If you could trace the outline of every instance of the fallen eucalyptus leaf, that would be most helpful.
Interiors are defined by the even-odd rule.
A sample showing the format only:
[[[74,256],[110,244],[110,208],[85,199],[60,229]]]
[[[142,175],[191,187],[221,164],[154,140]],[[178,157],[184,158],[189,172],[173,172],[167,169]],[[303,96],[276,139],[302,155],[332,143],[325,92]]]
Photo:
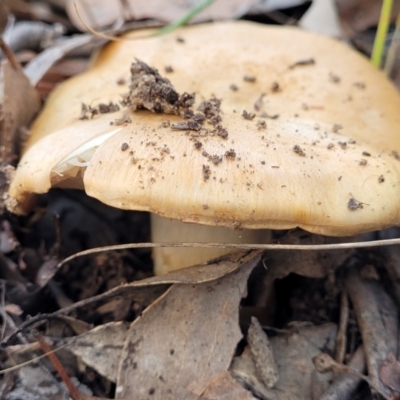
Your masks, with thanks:
[[[227,371],[241,335],[238,323],[238,306],[245,291],[248,276],[259,260],[258,256],[241,263],[238,270],[218,279],[195,285],[174,284],[165,293],[143,312],[142,316],[133,322],[128,332],[122,355],[117,378],[117,398],[147,399],[150,394],[153,399],[197,399],[209,386],[215,375]],[[207,267],[213,268],[214,264]]]

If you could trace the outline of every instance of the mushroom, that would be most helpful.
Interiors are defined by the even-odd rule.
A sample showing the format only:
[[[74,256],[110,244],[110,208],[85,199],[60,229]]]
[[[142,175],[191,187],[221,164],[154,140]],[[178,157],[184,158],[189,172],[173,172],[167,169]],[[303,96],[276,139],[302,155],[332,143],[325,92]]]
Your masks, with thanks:
[[[35,194],[45,193],[52,187],[82,188],[89,195],[111,206],[125,209],[150,211],[162,217],[188,223],[236,229],[234,236],[254,235],[259,242],[263,233],[250,230],[301,228],[314,233],[335,236],[349,236],[399,224],[400,172],[400,97],[392,84],[362,56],[340,42],[290,27],[267,26],[242,21],[199,25],[180,29],[168,35],[143,39],[143,30],[128,34],[133,40],[110,43],[99,52],[89,70],[61,84],[50,96],[44,109],[31,128],[32,132],[10,188],[10,208],[16,212],[26,212]],[[170,66],[168,77],[181,97],[163,89],[167,103],[160,101],[147,105],[132,94],[154,78],[144,77],[138,85],[139,70],[153,67],[162,72],[166,66]],[[101,114],[99,103],[118,104],[128,88],[117,83],[132,80],[131,93],[125,95],[118,111]],[[165,264],[155,266],[158,272],[165,272],[171,253],[159,253],[155,259]],[[154,240],[173,240],[171,227],[161,233],[153,226]],[[84,111],[87,120],[79,120],[81,103],[86,104]],[[220,106],[219,117],[214,120],[211,108]],[[176,37],[183,37],[185,42],[177,42]],[[131,62],[133,75],[129,76]],[[190,241],[186,235],[181,241]]]

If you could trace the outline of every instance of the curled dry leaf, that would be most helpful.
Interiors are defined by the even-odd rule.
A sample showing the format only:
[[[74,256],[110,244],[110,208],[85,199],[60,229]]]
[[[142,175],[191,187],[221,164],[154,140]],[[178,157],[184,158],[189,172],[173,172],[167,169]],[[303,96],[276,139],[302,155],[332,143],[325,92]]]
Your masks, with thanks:
[[[117,398],[125,398],[146,399],[151,393],[154,399],[196,399],[210,386],[216,374],[227,372],[241,334],[238,324],[238,306],[246,288],[247,279],[257,260],[256,258],[240,264],[240,269],[215,281],[194,285],[176,284],[170,287],[167,292],[146,309],[140,317],[131,324],[123,349],[117,377]]]

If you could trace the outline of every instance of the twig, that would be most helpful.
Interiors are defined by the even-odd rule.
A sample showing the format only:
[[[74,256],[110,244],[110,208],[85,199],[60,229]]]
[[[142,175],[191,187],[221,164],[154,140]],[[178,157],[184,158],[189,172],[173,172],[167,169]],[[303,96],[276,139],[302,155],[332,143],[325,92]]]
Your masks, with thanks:
[[[368,371],[369,379],[373,384],[373,389],[380,388],[379,393],[383,392],[388,393],[388,389],[381,383],[379,376],[380,366],[390,352],[396,355],[397,343],[397,311],[392,301],[384,291],[379,282],[361,278],[354,265],[350,265],[348,273],[345,281],[345,285],[351,301],[353,305],[356,317],[361,333]]]
[[[2,370],[0,370],[0,375],[15,371],[21,368],[37,362],[44,358],[48,356],[48,352],[39,356],[36,356],[32,358],[32,359],[22,363],[20,363],[12,367],[7,368]],[[68,346],[74,341],[74,337],[73,339],[62,345],[50,351],[51,352],[55,352],[67,347]],[[65,388],[56,381],[57,386],[66,394],[68,394]],[[48,374],[54,379],[53,375],[47,370]]]
[[[341,373],[329,387],[321,396],[320,400],[351,400],[353,397],[353,393],[361,381],[361,378],[356,376],[352,371],[356,371],[362,375],[365,369],[365,359],[363,347],[359,346],[355,353],[353,355],[348,365],[343,367],[349,369],[349,373]]]
[[[8,45],[4,42],[3,38],[0,37],[0,49],[1,49],[15,71],[21,69],[21,65],[20,64],[16,58],[13,52]]]
[[[35,337],[43,351],[47,356],[65,384],[73,400],[82,400],[82,397],[78,390],[73,383],[56,355],[51,348],[46,342],[42,336],[38,333]]]
[[[354,369],[349,366],[344,365],[336,362],[326,353],[321,353],[311,359],[312,360],[317,371],[321,373],[332,371],[336,373],[349,373],[360,379],[361,379],[367,382],[371,388],[381,395],[384,399],[389,400],[393,399],[383,391],[379,384],[380,383],[376,384],[373,380]],[[342,400],[342,398],[339,399]]]
[[[1,341],[4,338],[6,329],[6,320],[4,319],[5,313],[6,315],[5,306],[5,296],[6,286],[6,282],[3,278],[1,281],[1,302],[0,307],[1,311],[0,311],[3,317],[3,323],[1,333]]]
[[[340,316],[339,327],[338,332],[336,338],[335,361],[341,363],[343,363],[346,351],[347,339],[347,329],[349,314],[349,306],[347,293],[345,289],[342,289],[340,302],[341,302]]]
[[[3,308],[0,308],[0,313],[4,324],[8,324],[14,331],[19,340],[24,344],[28,344],[29,342],[25,335],[19,330],[17,328],[14,322],[11,317],[7,314]],[[66,389],[57,381],[45,365],[40,361],[38,364],[45,374],[50,377],[50,378],[54,383],[60,391],[62,393],[67,393]],[[37,358],[29,361],[29,362],[16,365],[16,366],[9,368],[0,371],[0,375],[22,367],[29,364],[40,360],[40,357]]]
[[[242,249],[247,250],[251,249],[270,250],[300,250],[304,251],[329,250],[337,250],[362,248],[397,245],[400,244],[400,238],[392,239],[369,241],[364,242],[344,243],[330,244],[308,245],[271,244],[247,244],[225,243],[173,243],[169,242],[161,243],[155,243],[151,242],[145,243],[134,243],[118,245],[107,246],[90,249],[79,252],[66,258],[57,265],[58,269],[74,259],[81,257],[102,252],[124,250],[138,248],[178,247],[183,247],[194,248],[198,247],[203,248],[223,248]]]

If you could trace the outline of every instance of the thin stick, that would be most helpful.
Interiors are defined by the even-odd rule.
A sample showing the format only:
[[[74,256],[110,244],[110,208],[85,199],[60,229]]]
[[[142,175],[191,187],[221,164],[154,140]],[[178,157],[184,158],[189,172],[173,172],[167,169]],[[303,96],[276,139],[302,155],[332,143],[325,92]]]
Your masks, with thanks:
[[[338,332],[336,338],[335,361],[339,363],[343,363],[346,352],[347,338],[347,334],[346,334],[348,322],[349,314],[349,305],[348,296],[346,290],[342,289],[341,295],[341,299],[340,304],[341,302],[340,318]]]
[[[36,338],[40,346],[43,351],[47,355],[53,366],[56,370],[68,389],[69,393],[73,400],[81,400],[81,396],[78,390],[72,382],[70,378],[56,355],[51,348],[40,334],[36,334]]]
[[[192,243],[170,243],[172,242],[158,243],[149,242],[145,243],[134,243],[118,245],[107,246],[90,249],[79,252],[66,258],[56,265],[59,268],[76,258],[93,254],[97,254],[102,252],[124,250],[138,248],[178,247],[191,248],[229,248],[249,250],[251,249],[270,250],[297,250],[304,251],[337,250],[362,248],[397,245],[400,244],[400,238],[390,239],[349,243],[326,244],[312,245],[307,245],[273,244],[247,244],[225,243],[200,243],[196,242]]]
[[[10,47],[6,44],[2,38],[0,36],[0,47],[6,57],[15,71],[21,69],[21,65],[17,59],[16,58],[13,52]]]

